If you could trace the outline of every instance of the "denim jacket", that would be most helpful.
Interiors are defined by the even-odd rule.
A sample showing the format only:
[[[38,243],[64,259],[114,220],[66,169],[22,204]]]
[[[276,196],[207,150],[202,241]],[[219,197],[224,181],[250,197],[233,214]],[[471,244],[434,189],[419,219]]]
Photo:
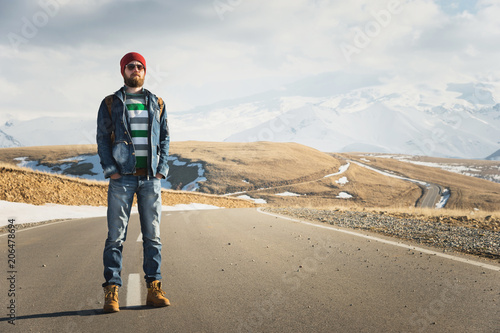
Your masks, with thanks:
[[[97,143],[98,153],[105,178],[109,178],[113,174],[118,173],[123,175],[136,173],[136,167],[135,150],[132,140],[129,116],[125,104],[125,92],[123,87],[115,92],[111,109],[111,120],[105,100],[102,101],[98,112],[97,123],[97,133],[96,137]],[[148,133],[148,166],[147,175],[154,177],[158,172],[166,179],[168,172],[168,168],[167,161],[169,150],[170,139],[165,105],[160,117],[160,108],[157,97],[149,91],[144,89],[147,108],[149,116]],[[112,132],[114,135],[114,140],[112,140]]]

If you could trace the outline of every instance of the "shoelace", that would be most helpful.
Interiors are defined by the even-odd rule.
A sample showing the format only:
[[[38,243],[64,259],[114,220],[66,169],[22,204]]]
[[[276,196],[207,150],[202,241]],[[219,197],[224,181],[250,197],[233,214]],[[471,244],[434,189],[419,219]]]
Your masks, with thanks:
[[[154,292],[161,295],[161,296],[165,296],[166,295],[166,291],[165,293],[161,288],[154,288],[153,291]]]
[[[114,300],[118,301],[118,297],[117,292],[116,294],[114,290],[109,290],[105,295],[106,302],[107,301]]]
[[[163,291],[159,285],[154,285],[152,288],[153,293],[158,294],[162,295],[160,296],[165,296],[166,294],[167,293]]]

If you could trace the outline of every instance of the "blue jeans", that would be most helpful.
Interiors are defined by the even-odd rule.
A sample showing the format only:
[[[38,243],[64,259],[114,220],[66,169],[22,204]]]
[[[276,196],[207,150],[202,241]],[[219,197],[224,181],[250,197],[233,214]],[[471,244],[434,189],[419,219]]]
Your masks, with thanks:
[[[143,176],[122,175],[120,179],[110,179],[108,190],[108,204],[107,215],[108,233],[103,254],[104,274],[105,282],[102,287],[112,284],[122,286],[121,272],[122,268],[122,256],[123,244],[126,239],[128,225],[134,194],[137,193],[137,202],[140,219],[141,230],[143,237],[143,268],[146,282],[161,280],[161,251],[162,245],[160,239],[161,195],[161,181],[154,177],[147,178]]]

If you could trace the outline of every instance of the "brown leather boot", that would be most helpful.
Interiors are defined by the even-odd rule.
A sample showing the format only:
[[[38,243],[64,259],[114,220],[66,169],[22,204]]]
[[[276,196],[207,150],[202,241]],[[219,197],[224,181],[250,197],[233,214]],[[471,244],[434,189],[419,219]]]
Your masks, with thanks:
[[[105,287],[104,286],[105,300],[103,311],[106,313],[111,313],[121,311],[119,310],[118,297],[118,288],[120,288],[116,285],[109,285]]]
[[[167,294],[161,289],[161,282],[158,280],[146,284],[148,285],[147,286],[148,292],[147,296],[147,300],[146,304],[150,306],[159,307],[169,306],[170,304],[169,300],[165,297],[163,297]]]

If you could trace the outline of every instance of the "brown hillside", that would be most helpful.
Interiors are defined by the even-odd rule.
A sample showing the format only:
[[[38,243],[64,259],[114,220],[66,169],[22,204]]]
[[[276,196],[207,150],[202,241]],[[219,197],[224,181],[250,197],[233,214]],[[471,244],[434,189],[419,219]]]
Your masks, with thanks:
[[[279,143],[265,142],[243,143],[200,142],[190,141],[188,142],[172,143],[172,154],[180,156],[184,159],[203,163],[206,171],[207,182],[202,184],[200,190],[204,192],[222,194],[301,182],[316,179],[337,171],[341,164],[339,160],[315,149],[294,143]]]
[[[14,167],[9,165],[0,165],[0,200],[38,205],[49,203],[68,205],[107,206],[107,184],[104,182],[90,181],[38,172],[33,171],[23,168]],[[232,208],[255,207],[253,203],[246,200],[203,194],[199,194],[190,192],[170,191],[162,191],[162,201],[164,205],[170,206],[181,204],[197,203],[214,205],[221,207]]]

